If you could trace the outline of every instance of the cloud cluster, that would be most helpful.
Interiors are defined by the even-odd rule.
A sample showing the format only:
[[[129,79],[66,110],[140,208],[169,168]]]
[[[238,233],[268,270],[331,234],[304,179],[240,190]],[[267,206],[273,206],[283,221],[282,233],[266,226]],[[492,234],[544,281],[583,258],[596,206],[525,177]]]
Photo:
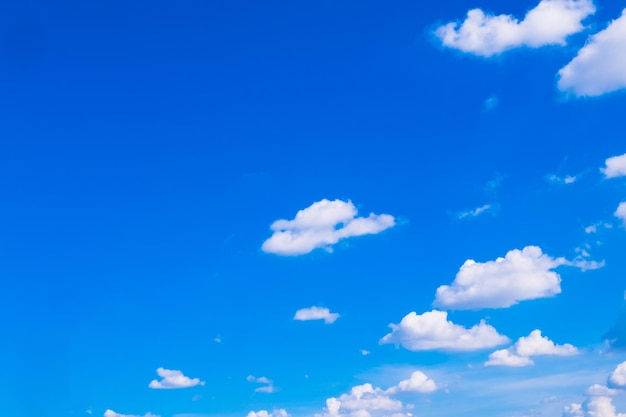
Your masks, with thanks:
[[[327,398],[325,410],[322,414],[316,414],[315,417],[369,417],[373,416],[388,417],[411,417],[413,414],[406,412],[409,407],[391,396],[402,392],[431,393],[438,389],[435,382],[420,371],[414,371],[408,379],[401,381],[396,385],[385,390],[368,383],[352,387],[349,393],[345,393],[338,397]]]
[[[538,5],[526,14],[522,22],[510,15],[489,15],[479,9],[469,10],[466,18],[460,25],[456,22],[452,22],[439,27],[435,30],[435,34],[441,41],[444,46],[479,56],[488,57],[519,47],[529,47],[536,48],[547,45],[566,45],[566,37],[584,30],[582,21],[595,12],[595,6],[591,0],[542,0]]]
[[[333,245],[346,238],[379,233],[395,225],[395,220],[393,216],[386,214],[376,214],[372,213],[367,217],[357,217],[358,212],[352,201],[333,200],[323,199],[298,212],[293,220],[277,220],[270,226],[274,234],[262,244],[262,250],[266,252],[281,255],[300,255],[309,253],[318,248],[324,248],[330,251]]]
[[[199,378],[190,378],[186,376],[179,370],[170,370],[161,367],[156,370],[157,374],[163,379],[159,380],[152,380],[149,384],[149,388],[156,389],[176,389],[193,387],[199,385],[205,385],[205,382],[200,380]]]
[[[263,386],[257,387],[253,392],[266,393],[274,393],[276,390],[273,384],[273,381],[264,376],[258,377],[252,375],[248,375],[246,380],[251,383],[263,384]]]
[[[588,388],[585,394],[587,398],[583,403],[574,403],[569,406],[565,407],[563,417],[626,417],[625,413],[618,413],[611,397],[622,393],[626,385],[620,383],[623,377],[626,377],[626,362],[621,362],[608,378],[608,385],[613,384],[617,389],[612,389],[606,386],[596,384]]]
[[[323,320],[327,324],[332,324],[341,316],[337,313],[331,313],[328,308],[313,306],[309,308],[304,308],[297,311],[296,312],[293,319],[300,321]]]
[[[519,367],[533,365],[534,363],[531,357],[542,355],[565,356],[577,355],[578,351],[572,344],[557,345],[548,338],[541,335],[541,331],[537,329],[531,332],[528,337],[520,337],[516,343],[507,349],[498,350],[489,355],[489,360],[485,362],[485,366],[498,366]]]
[[[516,304],[521,301],[547,297],[551,297],[561,292],[560,282],[562,278],[553,270],[562,265],[574,266],[584,270],[602,267],[600,263],[582,260],[568,261],[564,258],[554,258],[542,252],[541,248],[534,246],[527,246],[521,250],[515,249],[508,252],[504,258],[500,257],[495,260],[482,263],[469,259],[462,265],[452,284],[440,286],[436,292],[436,298],[433,304],[438,307],[463,310],[474,310],[486,308],[505,308]]]
[[[247,415],[247,417],[288,417],[290,416],[286,411],[285,409],[278,409],[271,412],[269,412],[266,410],[261,410],[256,412],[254,411],[250,411]]]
[[[605,166],[599,170],[604,174],[606,178],[614,178],[619,177],[626,176],[626,154],[622,154],[624,155],[615,156],[605,159]]]
[[[142,416],[139,415],[125,414],[118,413],[110,409],[107,409],[104,413],[104,417],[159,417],[161,416],[149,412]]]
[[[507,337],[499,334],[494,327],[482,321],[469,329],[453,323],[447,319],[448,312],[435,310],[418,315],[413,311],[403,318],[399,324],[389,324],[392,332],[386,335],[380,340],[381,344],[393,343],[412,351],[438,350],[449,351],[471,351],[494,347],[511,342]]]
[[[626,8],[621,16],[610,23],[607,28],[590,37],[584,47],[580,49],[576,57],[559,71],[557,85],[560,90],[578,96],[597,96],[626,88]]]

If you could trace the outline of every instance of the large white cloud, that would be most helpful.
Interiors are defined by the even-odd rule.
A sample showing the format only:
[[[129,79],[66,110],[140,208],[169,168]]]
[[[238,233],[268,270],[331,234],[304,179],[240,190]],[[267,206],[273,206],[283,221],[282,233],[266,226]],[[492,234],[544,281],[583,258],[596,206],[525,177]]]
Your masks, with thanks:
[[[617,177],[626,176],[626,154],[622,154],[624,155],[614,156],[606,159],[605,163],[605,167],[600,169],[606,178],[613,178]],[[626,42],[625,47],[626,49]]]
[[[504,366],[515,367],[528,366],[534,363],[531,358],[533,356],[545,355],[562,356],[569,356],[577,354],[578,350],[572,344],[557,345],[548,338],[541,335],[541,331],[537,329],[531,332],[528,337],[520,337],[516,343],[507,349],[498,350],[489,355],[489,359],[484,366]]]
[[[614,214],[617,217],[621,219],[625,227],[626,227],[626,202],[621,202],[623,203],[620,203]]]
[[[358,212],[352,201],[333,200],[323,199],[298,212],[293,220],[277,220],[270,227],[274,232],[272,236],[263,243],[262,250],[266,252],[281,255],[300,255],[308,253],[317,248],[324,248],[332,251],[332,246],[341,240],[351,237],[379,233],[395,225],[395,220],[393,216],[386,214],[376,214],[372,213],[367,217],[357,217]]]
[[[580,50],[575,58],[559,71],[557,85],[560,90],[578,96],[597,96],[626,88],[626,8],[621,16],[609,24],[607,28],[590,37],[586,45]]]
[[[444,46],[479,56],[488,57],[519,47],[530,47],[535,48],[547,45],[565,45],[567,37],[584,29],[582,21],[587,17],[595,12],[595,6],[591,0],[542,0],[536,7],[529,11],[521,22],[511,15],[489,15],[479,9],[473,9],[468,11],[466,19],[462,23],[452,22],[439,27],[435,31],[436,36],[440,39]]]
[[[162,368],[157,369],[157,374],[162,378],[160,381],[155,379],[149,383],[149,387],[153,389],[176,389],[193,387],[199,385],[205,385],[205,382],[200,380],[199,378],[190,378],[186,376],[179,370],[173,370]]]
[[[493,347],[510,342],[507,337],[499,334],[493,326],[487,324],[483,321],[469,329],[453,323],[447,319],[447,312],[434,310],[417,315],[414,311],[405,316],[398,325],[390,324],[392,332],[386,335],[380,340],[380,344],[394,343],[412,351],[436,350],[455,351],[471,351]]]
[[[564,258],[554,258],[543,253],[540,247],[534,246],[527,246],[521,250],[515,249],[508,252],[504,258],[500,257],[493,261],[482,263],[469,259],[461,266],[452,284],[440,286],[436,292],[435,306],[451,309],[460,309],[505,308],[516,304],[520,301],[553,296],[561,292],[560,282],[561,278],[554,270],[557,266],[566,265],[573,266],[584,270],[602,267],[603,263],[577,259],[573,261],[569,261]]]
[[[128,414],[124,414],[118,413],[110,409],[107,409],[104,413],[104,417],[159,417],[161,416],[149,412],[142,416],[138,415]]]
[[[335,322],[340,315],[337,313],[331,313],[329,309],[321,307],[314,306],[309,308],[304,308],[297,311],[294,316],[294,320],[302,321],[319,320],[323,320],[327,324],[331,324]]]
[[[614,371],[610,375],[608,380],[609,384],[613,387],[619,388],[626,389],[626,361],[618,365]]]
[[[574,403],[566,407],[562,417],[626,417],[625,413],[617,413],[616,409],[611,397],[621,393],[626,386],[626,362],[621,362],[609,376],[608,381],[609,385],[619,389],[613,389],[603,385],[595,384],[591,386],[586,390],[585,394],[587,398],[583,403]]]

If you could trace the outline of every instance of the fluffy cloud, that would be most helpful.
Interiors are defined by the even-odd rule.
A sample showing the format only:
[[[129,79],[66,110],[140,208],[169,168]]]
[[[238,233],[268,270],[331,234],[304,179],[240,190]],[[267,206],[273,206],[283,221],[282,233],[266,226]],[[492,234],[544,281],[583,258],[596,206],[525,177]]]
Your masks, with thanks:
[[[560,282],[561,278],[553,269],[562,265],[574,266],[584,270],[599,268],[604,264],[591,261],[585,261],[580,259],[569,261],[563,258],[554,258],[542,253],[541,247],[533,246],[528,246],[521,250],[516,249],[508,252],[505,257],[483,263],[468,259],[461,267],[452,284],[440,286],[436,292],[435,306],[453,309],[505,308],[516,304],[520,301],[553,296],[561,292]]]
[[[610,386],[618,388],[626,389],[626,361],[618,365],[614,371],[613,371],[609,377],[608,382]]]
[[[367,217],[357,217],[357,209],[351,201],[331,200],[323,199],[298,212],[293,220],[277,220],[270,227],[274,232],[272,236],[263,243],[262,250],[266,252],[281,255],[300,255],[308,253],[317,248],[324,248],[330,251],[333,245],[346,238],[370,234],[377,234],[395,225],[395,220],[393,216],[386,214],[379,215],[372,213]]]
[[[626,414],[621,413],[617,413],[611,397],[603,396],[591,396],[586,401],[581,404],[577,404],[575,403],[570,406],[565,408],[565,412],[563,413],[563,417],[626,417]]]
[[[414,311],[405,316],[398,325],[390,324],[392,332],[386,335],[380,340],[380,344],[392,343],[401,345],[405,348],[412,351],[436,350],[457,351],[470,351],[493,347],[510,342],[507,337],[499,334],[495,328],[482,321],[469,329],[447,320],[447,312],[434,310],[418,316]]]
[[[626,88],[626,8],[620,17],[610,23],[606,29],[590,37],[585,46],[581,48],[576,57],[558,72],[559,79],[557,85],[560,90],[578,96],[597,96]]]
[[[147,413],[143,416],[127,414],[121,414],[109,409],[107,409],[104,413],[104,417],[160,417],[160,416],[149,412]]]
[[[386,390],[386,393],[391,394],[395,394],[399,392],[411,392],[428,393],[433,392],[437,390],[437,386],[435,382],[431,379],[427,377],[427,375],[420,371],[416,371],[411,374],[409,379],[404,380],[400,381],[397,385]]]
[[[489,57],[519,47],[530,47],[535,48],[547,45],[565,45],[567,37],[584,29],[581,22],[587,17],[596,12],[592,0],[542,0],[535,8],[529,11],[522,22],[510,15],[489,15],[478,9],[469,10],[465,21],[460,24],[453,22],[441,26],[435,30],[435,34],[441,41],[444,46],[456,49],[468,53],[484,57]]]
[[[489,360],[485,362],[485,366],[504,366],[515,367],[528,366],[534,363],[530,357],[542,355],[569,356],[577,354],[578,350],[571,344],[557,345],[552,341],[546,337],[542,336],[540,330],[534,330],[526,337],[520,337],[514,345],[507,349],[499,350],[494,352],[489,356]]]
[[[286,411],[285,409],[278,409],[271,412],[269,412],[265,410],[261,410],[256,412],[252,411],[250,411],[247,415],[247,417],[288,417],[290,416]]]
[[[205,382],[200,380],[199,378],[190,378],[186,376],[179,370],[170,370],[161,367],[156,370],[157,374],[162,378],[161,381],[153,380],[149,383],[149,387],[153,389],[174,389],[187,388],[199,385],[205,385]]]
[[[329,309],[315,306],[308,308],[304,308],[297,311],[294,316],[294,320],[302,321],[319,320],[323,320],[327,324],[331,324],[337,320],[340,315],[337,313],[331,313]]]
[[[620,203],[614,214],[617,217],[621,219],[625,227],[626,227],[626,202],[621,202],[623,203]]]
[[[606,159],[605,163],[605,167],[600,169],[606,178],[613,178],[617,177],[626,176],[626,154],[622,154],[624,155],[614,156]],[[626,54],[625,57],[626,60]]]
[[[246,380],[251,383],[264,384],[264,385],[256,388],[254,392],[267,393],[274,393],[276,390],[273,384],[273,381],[264,376],[258,377],[259,378],[249,375]]]

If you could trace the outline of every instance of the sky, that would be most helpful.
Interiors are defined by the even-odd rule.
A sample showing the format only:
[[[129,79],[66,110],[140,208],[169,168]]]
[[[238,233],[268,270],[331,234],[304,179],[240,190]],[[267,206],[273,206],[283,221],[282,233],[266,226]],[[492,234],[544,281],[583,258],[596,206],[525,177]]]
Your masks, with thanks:
[[[431,3],[414,1],[207,1],[97,2],[26,0],[0,3],[0,359],[3,416],[30,417],[601,417],[626,417],[626,174],[626,3],[595,0],[455,0]]]

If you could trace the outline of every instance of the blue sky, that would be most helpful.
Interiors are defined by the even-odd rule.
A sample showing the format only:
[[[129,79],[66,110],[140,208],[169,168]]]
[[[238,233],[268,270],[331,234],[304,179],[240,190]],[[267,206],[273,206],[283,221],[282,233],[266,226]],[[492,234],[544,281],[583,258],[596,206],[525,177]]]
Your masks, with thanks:
[[[623,121],[626,98],[626,3],[583,0],[409,2],[311,2],[42,2],[34,0],[0,4],[0,192],[0,294],[3,414],[22,417],[93,416],[116,417],[440,417],[454,415],[485,417],[623,417],[626,412],[626,144]]]

